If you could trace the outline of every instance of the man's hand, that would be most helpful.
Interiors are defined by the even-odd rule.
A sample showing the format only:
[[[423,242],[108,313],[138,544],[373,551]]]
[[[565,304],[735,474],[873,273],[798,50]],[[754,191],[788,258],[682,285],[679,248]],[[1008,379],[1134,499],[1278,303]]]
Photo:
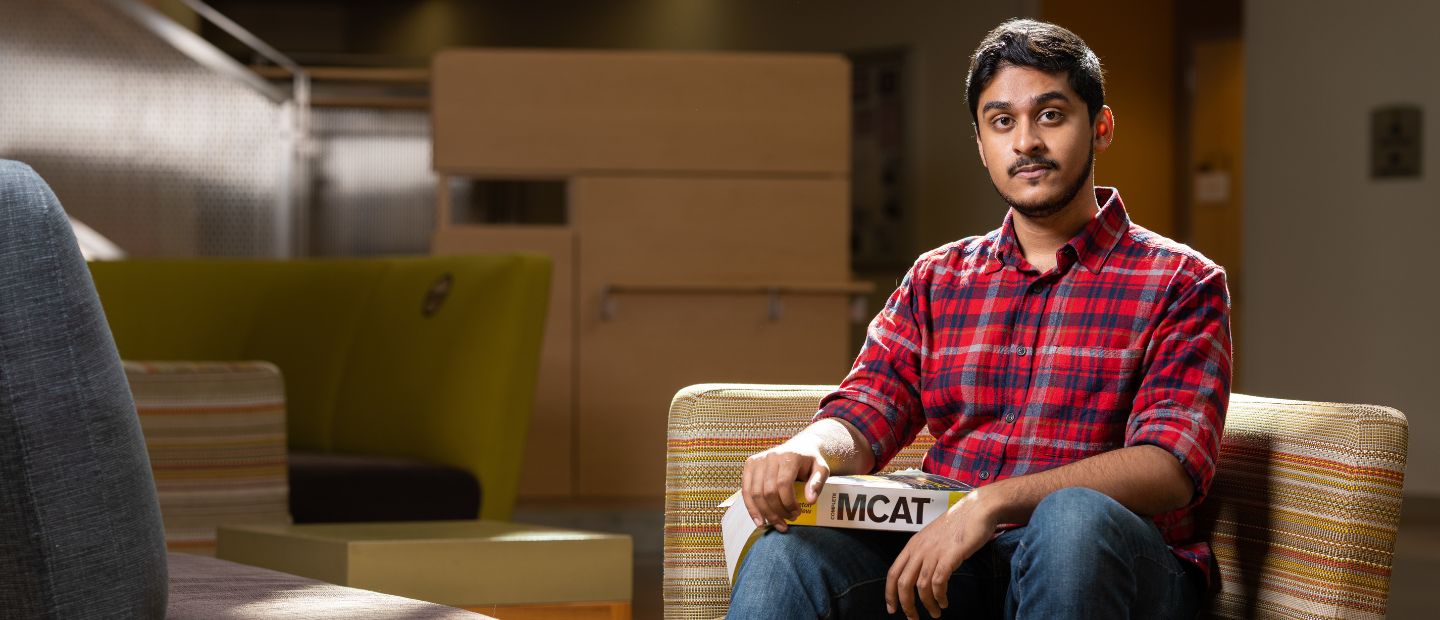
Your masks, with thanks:
[[[813,443],[801,440],[789,442],[749,457],[744,467],[742,481],[742,495],[749,513],[758,527],[768,523],[783,533],[789,528],[785,520],[798,516],[801,510],[794,494],[794,482],[805,480],[805,501],[813,503],[817,500],[819,491],[830,474],[831,470],[819,447]]]
[[[938,618],[949,604],[947,590],[950,576],[968,558],[990,541],[997,527],[996,513],[981,501],[982,492],[976,491],[963,498],[938,519],[913,535],[888,572],[885,593],[887,610],[893,614],[899,608],[912,620],[918,617],[915,599],[917,595],[931,617]]]

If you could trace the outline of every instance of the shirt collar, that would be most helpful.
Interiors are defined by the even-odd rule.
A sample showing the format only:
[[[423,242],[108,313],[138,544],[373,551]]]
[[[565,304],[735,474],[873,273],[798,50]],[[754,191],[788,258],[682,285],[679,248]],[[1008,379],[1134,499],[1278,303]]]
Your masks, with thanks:
[[[1096,199],[1101,206],[1095,217],[1062,247],[1058,250],[1057,263],[1063,270],[1077,262],[1092,273],[1098,273],[1103,267],[1110,254],[1128,229],[1130,222],[1118,190],[1111,187],[1095,187]],[[1014,229],[1014,209],[1007,212],[984,269],[984,273],[992,273],[1007,265],[1018,265],[1021,253]]]

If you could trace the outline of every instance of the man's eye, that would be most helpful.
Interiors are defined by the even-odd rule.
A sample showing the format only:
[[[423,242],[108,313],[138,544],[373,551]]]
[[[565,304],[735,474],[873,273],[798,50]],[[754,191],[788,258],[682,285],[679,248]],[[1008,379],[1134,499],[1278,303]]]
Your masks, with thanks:
[[[1047,121],[1055,122],[1060,120],[1064,116],[1059,111],[1053,110],[1048,110],[1041,113],[1041,119]]]
[[[998,128],[1005,128],[1010,126],[1013,122],[1011,118],[1006,116],[1002,116],[996,118],[992,120],[992,124]]]

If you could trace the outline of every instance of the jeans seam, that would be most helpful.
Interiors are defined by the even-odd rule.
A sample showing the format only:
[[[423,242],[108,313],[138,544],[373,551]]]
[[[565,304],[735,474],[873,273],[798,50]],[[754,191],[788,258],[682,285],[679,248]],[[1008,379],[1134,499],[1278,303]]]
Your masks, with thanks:
[[[1021,557],[1025,554],[1027,546],[1024,540],[1016,540],[1016,549],[1011,555],[1011,561],[1009,578],[1006,584],[1006,591],[1005,602],[1002,602],[1002,607],[1006,607],[1009,599],[1013,596],[1016,600],[1020,599],[1019,593],[1020,587],[1019,581],[1023,576],[1022,572],[1024,567],[1017,567],[1014,562],[1014,558]]]
[[[836,593],[832,593],[827,602],[829,609],[824,610],[820,617],[824,619],[832,617],[835,609],[839,607],[838,602],[842,597],[848,596],[851,592],[860,587],[873,584],[885,580],[882,578],[877,578],[860,581],[853,583],[843,591]]]
[[[843,591],[832,594],[831,598],[832,602],[848,595],[857,588],[879,582],[883,582],[887,578],[874,578],[853,583]]]

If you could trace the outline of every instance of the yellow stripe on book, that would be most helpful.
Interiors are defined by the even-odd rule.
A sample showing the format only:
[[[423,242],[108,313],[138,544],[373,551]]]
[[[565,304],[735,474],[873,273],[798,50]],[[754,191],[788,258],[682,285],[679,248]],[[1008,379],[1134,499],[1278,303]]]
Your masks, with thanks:
[[[802,512],[796,518],[787,520],[788,523],[799,525],[815,525],[816,521],[817,509],[815,504],[805,501],[805,494],[804,489],[805,483],[801,482],[796,482],[794,486],[795,497]]]

